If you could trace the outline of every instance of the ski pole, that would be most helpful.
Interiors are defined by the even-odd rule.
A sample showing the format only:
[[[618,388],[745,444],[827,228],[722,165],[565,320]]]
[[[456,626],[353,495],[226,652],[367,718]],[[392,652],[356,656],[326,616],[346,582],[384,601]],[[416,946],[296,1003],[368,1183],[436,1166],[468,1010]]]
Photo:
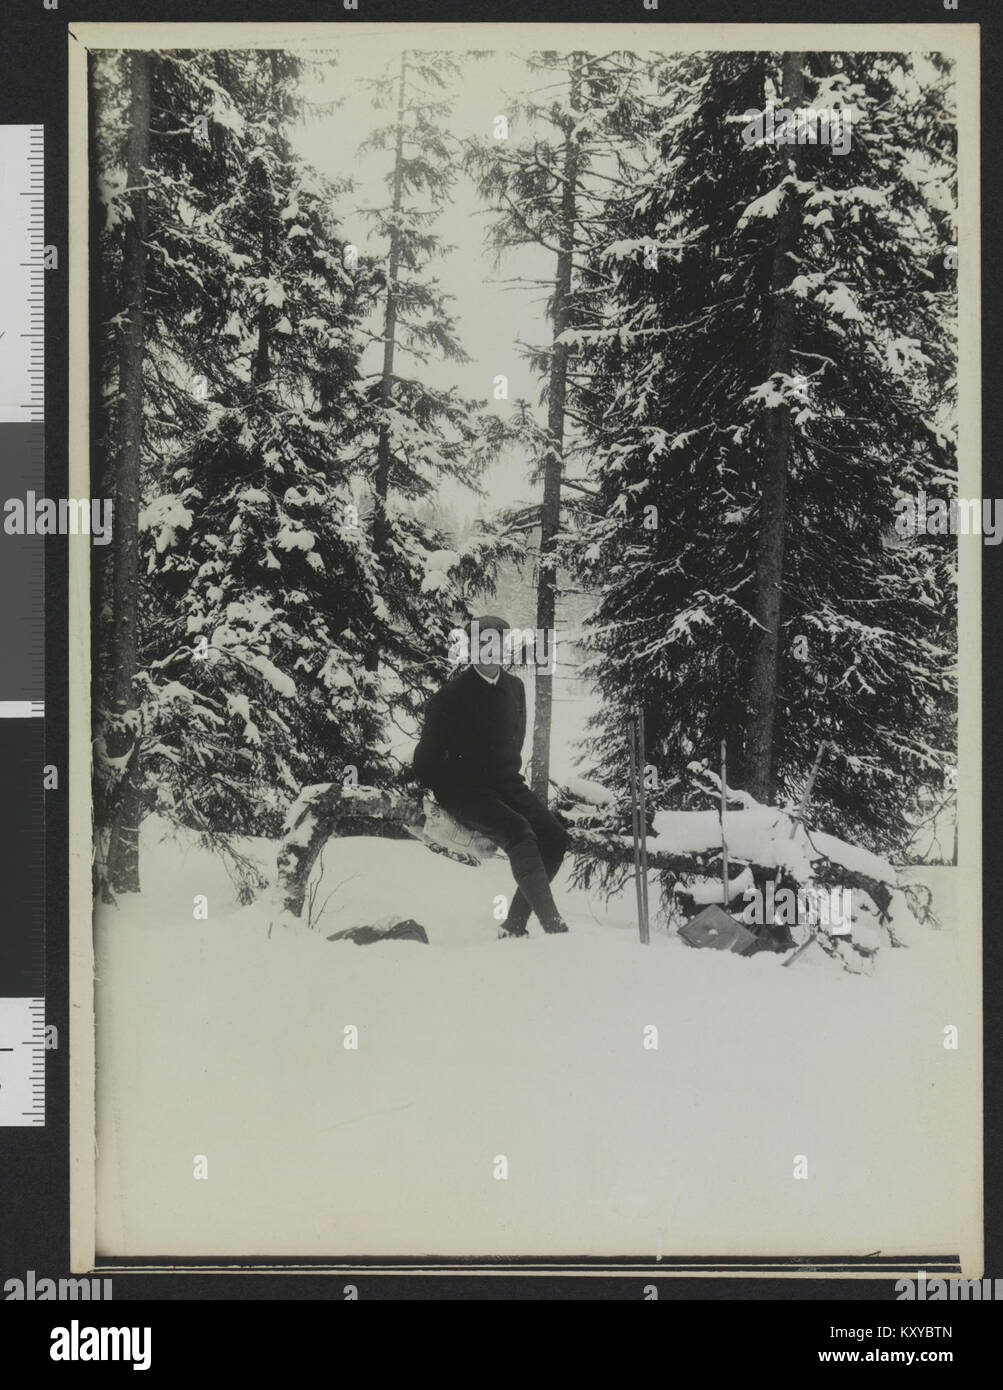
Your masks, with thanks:
[[[720,820],[722,844],[723,888],[723,907],[726,912],[730,901],[729,882],[729,863],[727,841],[725,831],[725,822],[727,795],[726,738],[721,739],[721,781],[720,804]]]
[[[629,769],[631,797],[632,831],[635,884],[640,940],[645,943],[640,865],[639,825],[639,814],[636,779],[637,765],[636,732],[632,717],[629,726],[628,748],[629,752]]]
[[[800,800],[797,812],[792,818],[793,822],[790,835],[792,840],[795,836],[798,825],[803,823],[821,763],[828,746],[827,741],[821,741],[818,746],[814,762]]]
[[[648,868],[646,839],[647,835],[646,800],[644,781],[646,763],[644,715],[643,708],[637,708],[638,749],[637,767],[639,814],[639,828],[641,899],[643,912],[640,928],[640,937],[643,944],[649,944]]]
[[[824,754],[829,746],[826,741],[820,741],[813,765],[800,800],[798,810],[793,818],[790,839],[794,839],[798,825],[803,824],[809,802]],[[805,940],[783,963],[784,968],[789,967],[807,950],[818,934],[817,925],[814,929],[810,929]]]

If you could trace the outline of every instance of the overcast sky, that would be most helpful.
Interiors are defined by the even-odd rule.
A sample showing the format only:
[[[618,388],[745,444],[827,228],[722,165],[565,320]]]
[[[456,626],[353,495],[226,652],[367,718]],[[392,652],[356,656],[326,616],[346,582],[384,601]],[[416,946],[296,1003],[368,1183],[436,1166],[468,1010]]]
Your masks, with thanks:
[[[489,215],[468,178],[461,174],[434,230],[453,249],[429,270],[452,297],[458,336],[471,361],[463,364],[433,360],[418,370],[434,386],[456,385],[464,396],[483,400],[503,416],[520,396],[537,405],[541,384],[519,353],[518,343],[546,344],[551,332],[544,310],[545,288],[503,285],[505,278],[521,275],[546,277],[554,274],[554,255],[534,248],[509,253],[497,270],[484,242]],[[359,147],[375,128],[390,123],[391,112],[376,109],[352,70],[343,63],[307,77],[302,92],[311,103],[325,103],[344,97],[344,105],[333,112],[309,109],[294,138],[302,155],[320,171],[333,178],[352,178],[357,188],[338,211],[346,239],[358,245],[362,253],[386,257],[387,241],[374,237],[368,220],[356,214],[356,208],[387,205],[390,196],[383,180],[392,166],[393,150],[359,151]],[[500,53],[466,61],[456,88],[453,127],[458,139],[474,136],[492,138],[495,115],[512,111],[508,93],[518,94],[528,78],[524,64],[517,58]],[[514,458],[490,471],[488,511],[533,495],[526,461]],[[449,483],[443,490],[444,499],[463,517],[475,514],[479,503],[464,489]],[[493,379],[501,373],[509,378],[509,402],[493,401]]]

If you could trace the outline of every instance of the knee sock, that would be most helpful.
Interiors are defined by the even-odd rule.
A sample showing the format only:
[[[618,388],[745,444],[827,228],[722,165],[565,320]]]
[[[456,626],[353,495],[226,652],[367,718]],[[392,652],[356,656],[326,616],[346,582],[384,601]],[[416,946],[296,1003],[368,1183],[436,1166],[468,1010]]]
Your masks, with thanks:
[[[519,890],[526,903],[526,916],[520,925],[524,926],[530,909],[535,913],[543,926],[549,930],[562,921],[551,892],[548,873],[541,858],[536,840],[531,836],[525,836],[508,850],[511,865]],[[505,925],[511,929],[511,922],[519,894],[517,893]],[[515,917],[515,923],[519,926],[519,918]]]

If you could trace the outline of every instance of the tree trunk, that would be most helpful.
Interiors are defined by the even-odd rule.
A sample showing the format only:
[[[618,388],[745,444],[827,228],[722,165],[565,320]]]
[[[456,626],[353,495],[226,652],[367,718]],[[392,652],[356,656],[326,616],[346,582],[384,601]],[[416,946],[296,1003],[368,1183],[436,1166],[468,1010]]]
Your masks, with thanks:
[[[144,397],[143,372],[145,345],[146,247],[148,198],[145,187],[149,150],[151,98],[151,56],[135,51],[130,60],[131,89],[127,154],[127,179],[131,217],[124,223],[122,272],[123,308],[119,340],[117,439],[114,486],[115,548],[113,566],[113,622],[111,710],[120,719],[133,710],[138,640],[138,537]],[[136,726],[116,731],[108,740],[108,752],[112,758],[130,754],[127,773],[121,779],[112,809],[107,875],[112,887],[119,892],[139,891],[138,826],[141,807],[137,788],[138,758],[132,755],[140,732]]]
[[[406,76],[406,54],[401,54],[392,198],[392,220],[389,249],[387,294],[383,330],[383,360],[380,394],[383,416],[378,437],[376,469],[374,479],[374,504],[372,530],[373,551],[378,563],[384,566],[387,554],[390,531],[387,509],[392,461],[390,431],[386,416],[393,402],[393,379],[397,315],[397,283],[400,266],[400,241],[397,219],[402,209],[403,197],[403,154]],[[368,670],[378,670],[380,656],[379,645],[375,641],[366,656],[365,665]]]
[[[263,298],[257,313],[257,340],[252,367],[252,384],[259,386],[268,382],[271,373],[270,358],[271,331],[274,318],[274,310],[264,302]],[[261,273],[263,277],[270,276],[272,268],[273,242],[272,227],[273,208],[269,204],[267,198],[262,196],[262,230]],[[273,100],[277,82],[276,56],[273,51],[269,54],[270,94]]]
[[[763,803],[772,804],[777,796],[777,713],[781,668],[781,635],[787,483],[791,448],[791,420],[789,404],[784,403],[765,413],[759,530],[757,546],[755,616],[759,625],[753,632],[749,716],[747,729],[745,783],[751,794]],[[795,314],[793,299],[781,292],[791,283],[797,267],[792,257],[797,245],[801,226],[801,211],[797,193],[790,189],[779,217],[771,273],[772,312],[766,351],[767,375],[790,373]],[[803,52],[785,54],[783,74],[783,106],[793,110],[802,104],[804,88]],[[791,146],[792,160],[796,163],[798,146]]]
[[[548,633],[555,627],[557,582],[556,563],[556,537],[560,528],[568,347],[557,341],[569,325],[577,208],[576,199],[579,160],[577,142],[569,122],[566,127],[561,208],[561,226],[553,302],[553,343],[549,379],[548,406],[548,448],[543,471],[544,478],[540,522],[541,527],[537,589],[536,628]],[[535,689],[531,782],[532,790],[546,805],[549,793],[553,676],[537,667],[535,671]],[[580,68],[576,60],[572,65],[571,106],[577,110]]]
[[[267,383],[270,375],[270,307],[263,302],[258,307],[257,322],[257,340],[252,368],[252,382],[256,387]],[[262,274],[266,276],[270,272],[271,250],[271,229],[266,219],[262,234]]]

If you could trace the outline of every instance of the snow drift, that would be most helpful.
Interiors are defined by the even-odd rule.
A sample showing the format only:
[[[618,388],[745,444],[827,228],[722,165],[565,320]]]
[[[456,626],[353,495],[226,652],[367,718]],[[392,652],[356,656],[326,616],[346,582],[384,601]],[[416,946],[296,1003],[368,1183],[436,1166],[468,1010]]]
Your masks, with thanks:
[[[190,843],[157,839],[164,825],[144,822],[143,893],[100,910],[96,921],[98,1048],[98,1250],[121,1255],[612,1254],[952,1250],[960,1193],[974,1188],[958,1174],[952,1149],[972,1050],[944,1050],[943,1025],[958,1015],[960,983],[954,930],[925,930],[912,950],[894,950],[873,979],[691,950],[660,930],[641,948],[628,893],[608,904],[557,883],[573,928],[569,937],[496,941],[496,900],[511,888],[502,858],[474,870],[437,858],[416,842],[364,837],[328,841],[313,898],[313,924],[268,938],[266,900],[241,908],[219,862]],[[430,942],[329,943],[330,932],[396,913],[425,925]],[[945,923],[954,922],[954,870],[928,871]],[[260,840],[244,847],[269,870],[275,845]],[[193,919],[195,894],[207,899],[208,920]],[[193,1180],[194,1156],[205,1156],[209,1178]],[[806,1156],[808,1180],[792,1176],[797,1155]],[[494,1177],[499,1155],[507,1158],[508,1178]]]

